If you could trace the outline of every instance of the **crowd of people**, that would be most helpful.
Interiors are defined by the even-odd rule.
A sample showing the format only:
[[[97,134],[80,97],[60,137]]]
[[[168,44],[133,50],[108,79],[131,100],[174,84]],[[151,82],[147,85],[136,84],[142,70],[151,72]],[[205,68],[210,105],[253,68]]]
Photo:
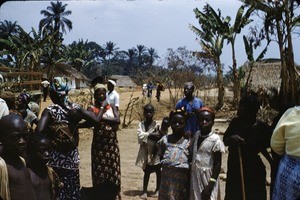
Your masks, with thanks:
[[[267,199],[265,166],[260,156],[264,155],[272,167],[271,200],[295,200],[300,199],[300,150],[299,145],[300,137],[298,133],[300,110],[297,106],[287,107],[278,114],[271,126],[257,119],[257,114],[260,108],[259,102],[253,94],[245,94],[240,100],[236,116],[230,123],[224,134],[223,139],[213,130],[215,119],[215,113],[213,109],[206,106],[202,100],[194,96],[195,87],[192,82],[187,82],[184,86],[184,97],[178,101],[174,109],[159,122],[154,119],[156,108],[150,103],[143,107],[143,120],[138,124],[137,133],[139,148],[137,154],[136,165],[142,168],[144,174],[141,199],[147,199],[150,174],[156,173],[156,187],[153,195],[160,200],[198,200],[221,199],[219,177],[221,171],[222,155],[228,149],[227,177],[224,198],[228,200],[234,200],[238,199],[247,200]],[[70,200],[89,199],[121,199],[121,182],[120,151],[117,137],[118,125],[120,124],[119,95],[115,89],[116,84],[115,80],[108,80],[106,84],[100,83],[93,84],[94,103],[85,110],[78,104],[69,100],[68,93],[70,89],[66,77],[56,77],[44,84],[47,88],[44,94],[44,102],[49,94],[52,103],[42,111],[40,118],[38,118],[39,109],[25,91],[20,94],[15,105],[7,99],[0,99],[0,172],[1,176],[0,191],[0,198],[7,200],[19,200],[23,199],[38,200]],[[91,147],[91,169],[93,186],[89,188],[80,187],[79,171],[80,161],[78,148],[79,140],[79,129],[93,127],[93,137]],[[272,154],[267,151],[271,146]]]

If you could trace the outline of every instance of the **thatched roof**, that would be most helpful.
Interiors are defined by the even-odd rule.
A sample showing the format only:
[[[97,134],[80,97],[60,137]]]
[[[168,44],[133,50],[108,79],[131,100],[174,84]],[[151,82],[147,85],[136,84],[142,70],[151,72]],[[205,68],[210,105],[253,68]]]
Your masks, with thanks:
[[[82,73],[77,70],[71,66],[67,64],[57,64],[53,70],[54,77],[55,76],[60,76],[75,77],[76,79],[83,80],[88,82],[90,81],[88,77],[87,77]]]
[[[111,79],[115,81],[116,81],[117,85],[117,87],[136,87],[137,85],[129,76],[117,75],[112,75],[108,77],[107,78],[107,79]]]
[[[263,61],[254,63],[251,74],[249,80],[249,85],[251,90],[256,92],[262,89],[266,91],[267,90],[271,90],[269,89],[274,88],[278,91],[280,90],[281,80],[281,62],[277,60],[273,60],[271,61]],[[245,85],[248,77],[249,76],[250,66],[249,62],[247,62],[242,66],[244,73],[245,71],[245,76],[242,80],[242,84]]]

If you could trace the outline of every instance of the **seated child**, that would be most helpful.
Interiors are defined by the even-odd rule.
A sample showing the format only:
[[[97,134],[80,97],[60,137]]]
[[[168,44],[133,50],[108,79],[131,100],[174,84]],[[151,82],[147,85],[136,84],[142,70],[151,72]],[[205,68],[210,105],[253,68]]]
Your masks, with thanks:
[[[52,146],[51,141],[44,135],[38,133],[36,134],[31,134],[29,138],[28,145],[28,166],[36,196],[36,199],[40,199],[47,200],[57,199],[58,197],[57,193],[58,193],[60,188],[63,186],[58,177],[58,176],[51,167],[49,167],[45,164],[48,162],[50,153]]]
[[[28,168],[26,168],[24,159],[18,156],[25,151],[26,145],[27,128],[25,123],[21,116],[14,114],[10,114],[3,117],[0,121],[0,140],[3,145],[3,149],[2,158],[0,158],[0,172],[1,176],[0,191],[0,195],[2,199],[17,200],[23,200],[25,199],[36,200],[34,189],[31,181],[30,174]]]

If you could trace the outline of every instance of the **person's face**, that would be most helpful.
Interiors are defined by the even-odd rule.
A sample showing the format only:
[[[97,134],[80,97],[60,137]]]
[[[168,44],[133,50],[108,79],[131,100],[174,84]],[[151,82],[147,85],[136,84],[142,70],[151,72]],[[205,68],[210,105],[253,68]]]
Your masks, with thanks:
[[[49,161],[50,157],[50,151],[52,150],[52,146],[50,140],[45,138],[43,139],[41,139],[36,146],[35,150],[33,154],[33,157],[38,161],[40,161],[46,163]]]
[[[172,130],[174,131],[172,132],[176,132],[183,131],[186,124],[186,118],[180,114],[175,114],[172,118],[170,122]]]
[[[184,92],[185,96],[192,96],[194,91],[194,86],[190,84],[186,85],[184,88]]]
[[[66,101],[67,95],[64,91],[60,92],[51,91],[49,97],[50,95],[51,101],[55,104],[57,104],[62,106],[65,105]]]
[[[108,82],[107,84],[107,88],[110,92],[111,91],[114,89],[114,85],[112,83]]]
[[[7,131],[7,135],[4,140],[3,143],[4,143],[4,147],[8,152],[13,153],[20,155],[25,152],[26,148],[28,131],[27,127],[24,121],[15,119],[10,123],[12,124],[8,126],[6,130]]]
[[[145,108],[144,111],[144,116],[146,120],[152,120],[154,115],[154,109],[150,108]]]
[[[106,99],[106,90],[104,88],[100,88],[96,90],[94,94],[95,104],[98,104],[102,102]]]
[[[198,116],[198,121],[201,131],[201,133],[205,134],[209,134],[207,133],[211,132],[212,126],[214,125],[214,121],[213,117],[211,113],[207,111],[201,111]]]

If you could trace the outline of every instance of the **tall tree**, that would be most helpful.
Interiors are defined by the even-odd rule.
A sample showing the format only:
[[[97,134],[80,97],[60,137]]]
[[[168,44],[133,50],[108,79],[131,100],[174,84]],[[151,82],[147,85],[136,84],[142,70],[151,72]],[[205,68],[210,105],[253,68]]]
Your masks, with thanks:
[[[202,52],[195,53],[198,57],[203,58],[212,59],[215,65],[217,74],[218,96],[218,102],[216,106],[217,110],[223,107],[224,103],[224,98],[225,92],[224,87],[223,72],[222,65],[220,57],[222,53],[223,45],[225,37],[220,32],[215,30],[221,29],[220,24],[228,23],[229,18],[223,19],[221,16],[221,12],[219,9],[218,14],[208,3],[204,7],[202,12],[197,8],[193,9],[200,26],[200,29],[193,25],[190,25],[190,29],[200,38],[200,45],[202,49]]]
[[[242,29],[252,21],[253,20],[249,19],[250,15],[254,10],[254,9],[255,8],[251,7],[244,13],[245,9],[245,7],[243,4],[238,10],[235,18],[234,23],[231,27],[230,23],[225,22],[224,24],[221,20],[218,20],[218,22],[222,22],[221,23],[216,31],[218,31],[225,36],[226,40],[227,40],[231,47],[232,53],[232,62],[233,82],[234,103],[234,105],[238,105],[239,100],[240,96],[240,81],[238,73],[237,66],[235,50],[235,43],[237,35],[241,32]]]
[[[138,60],[138,64],[140,68],[142,68],[144,63],[145,54],[147,50],[147,47],[143,45],[137,45]]]
[[[14,22],[5,20],[0,22],[0,38],[3,39],[8,39],[8,37],[15,36],[19,34],[22,28],[18,25],[16,21]],[[0,50],[3,50],[4,48],[8,48],[8,46],[6,46],[3,44],[1,45],[0,46]]]
[[[267,1],[251,0],[239,0],[246,4],[254,7],[254,8],[262,13],[264,18],[263,22],[263,26],[261,30],[265,34],[267,41],[275,40],[278,44],[281,62],[282,67],[281,72],[282,81],[281,84],[281,96],[285,101],[290,102],[297,104],[299,101],[297,93],[296,73],[295,68],[293,48],[292,35],[293,30],[295,26],[299,26],[300,20],[300,15],[295,16],[295,8],[299,6],[299,2],[294,0],[271,0]],[[271,38],[275,36],[277,38]]]
[[[151,47],[152,48],[148,48],[147,55],[147,59],[149,66],[149,68],[152,68],[154,61],[159,58],[159,57],[156,50],[155,49]]]
[[[72,28],[72,23],[69,19],[65,18],[70,15],[71,15],[72,12],[66,9],[67,4],[63,4],[60,0],[55,2],[50,2],[51,6],[48,6],[46,10],[42,10],[40,13],[45,16],[44,17],[44,18],[40,20],[39,27],[40,30],[45,34],[53,34],[53,39],[52,46],[50,46],[51,50],[50,48],[51,53],[48,58],[47,60],[48,70],[48,76],[52,77],[52,72],[51,67],[56,63],[59,58],[59,50],[62,46],[63,36],[66,32],[66,27],[70,31]]]
[[[104,47],[105,57],[107,57],[110,64],[112,58],[114,57],[112,56],[115,56],[119,48],[115,46],[117,46],[117,44],[116,43],[109,41],[105,43]]]

